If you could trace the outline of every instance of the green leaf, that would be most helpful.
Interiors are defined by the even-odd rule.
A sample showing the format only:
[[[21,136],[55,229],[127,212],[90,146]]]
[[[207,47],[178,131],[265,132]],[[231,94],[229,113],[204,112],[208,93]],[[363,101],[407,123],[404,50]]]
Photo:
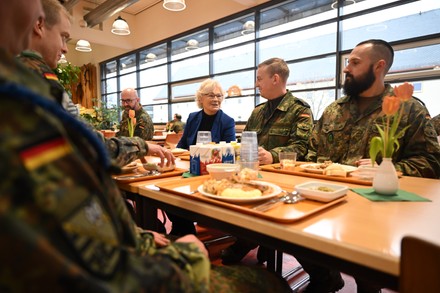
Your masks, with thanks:
[[[372,165],[373,166],[376,160],[376,157],[379,152],[382,152],[383,155],[383,150],[384,142],[382,138],[376,136],[371,139],[369,153],[371,159]]]

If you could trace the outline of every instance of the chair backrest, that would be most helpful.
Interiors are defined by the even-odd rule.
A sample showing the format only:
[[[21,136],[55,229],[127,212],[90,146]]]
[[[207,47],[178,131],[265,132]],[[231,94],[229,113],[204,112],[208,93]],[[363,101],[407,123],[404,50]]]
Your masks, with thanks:
[[[405,293],[436,292],[440,292],[440,246],[418,238],[410,236],[407,236],[402,239],[401,248],[400,273],[399,282],[399,293]]]
[[[179,132],[181,133],[168,133],[165,140],[165,144],[164,146],[169,148],[172,149],[176,148],[176,146],[180,140],[183,134],[183,132]]]

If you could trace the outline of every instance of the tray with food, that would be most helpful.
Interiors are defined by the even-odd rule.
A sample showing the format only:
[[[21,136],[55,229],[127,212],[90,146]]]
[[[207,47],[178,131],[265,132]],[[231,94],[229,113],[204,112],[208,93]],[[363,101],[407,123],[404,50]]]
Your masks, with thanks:
[[[317,213],[332,206],[336,205],[345,201],[344,197],[339,198],[328,202],[321,202],[313,200],[305,199],[292,204],[288,204],[281,201],[285,194],[284,190],[292,190],[294,186],[282,185],[276,185],[270,182],[252,179],[245,182],[238,182],[233,179],[223,179],[219,181],[211,179],[210,175],[206,175],[180,180],[173,180],[157,183],[156,186],[162,191],[169,192],[181,196],[235,210],[258,217],[277,222],[287,223],[294,222]],[[273,205],[272,208],[262,211],[253,208],[271,201],[275,202],[280,199],[280,204]]]
[[[280,166],[280,164],[275,164],[259,166],[261,170],[286,174],[296,175],[306,177],[351,183],[363,185],[372,185],[372,178],[368,178],[353,176],[357,174],[357,167],[335,163],[328,162],[322,163],[310,163],[302,162],[292,170],[283,170]]]
[[[122,174],[115,174],[111,177],[115,180],[122,183],[128,183],[153,179],[176,176],[181,175],[188,170],[177,168],[173,165],[160,167],[160,166],[154,163],[145,163],[145,164],[134,162],[130,164],[135,167],[127,171],[122,171]]]

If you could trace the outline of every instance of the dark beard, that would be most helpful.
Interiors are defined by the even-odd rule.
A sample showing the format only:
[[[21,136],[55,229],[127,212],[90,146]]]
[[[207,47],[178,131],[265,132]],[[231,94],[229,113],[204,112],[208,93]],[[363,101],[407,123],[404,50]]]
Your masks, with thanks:
[[[375,76],[373,70],[373,64],[372,64],[369,69],[366,73],[356,78],[347,72],[344,84],[343,89],[344,94],[350,96],[357,96],[361,93],[370,88],[375,81]],[[349,77],[352,79],[347,80],[347,77]]]

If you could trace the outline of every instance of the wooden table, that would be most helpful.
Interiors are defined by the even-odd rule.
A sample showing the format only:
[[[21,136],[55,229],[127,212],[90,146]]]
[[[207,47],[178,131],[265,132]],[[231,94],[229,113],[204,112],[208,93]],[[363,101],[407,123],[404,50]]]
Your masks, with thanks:
[[[144,211],[147,223],[154,223],[154,208],[160,208],[224,231],[257,242],[270,248],[278,250],[316,262],[337,268],[346,273],[380,281],[386,288],[397,289],[399,271],[400,245],[403,235],[413,235],[440,244],[440,230],[437,226],[440,221],[440,180],[409,177],[400,178],[401,188],[432,200],[432,202],[373,202],[351,191],[346,195],[346,201],[302,220],[291,223],[278,223],[208,203],[157,190],[151,181],[137,185],[138,192],[142,197]],[[292,186],[311,180],[310,178],[262,171],[263,180],[281,185],[288,183]],[[361,185],[345,184],[351,187],[367,187]]]

